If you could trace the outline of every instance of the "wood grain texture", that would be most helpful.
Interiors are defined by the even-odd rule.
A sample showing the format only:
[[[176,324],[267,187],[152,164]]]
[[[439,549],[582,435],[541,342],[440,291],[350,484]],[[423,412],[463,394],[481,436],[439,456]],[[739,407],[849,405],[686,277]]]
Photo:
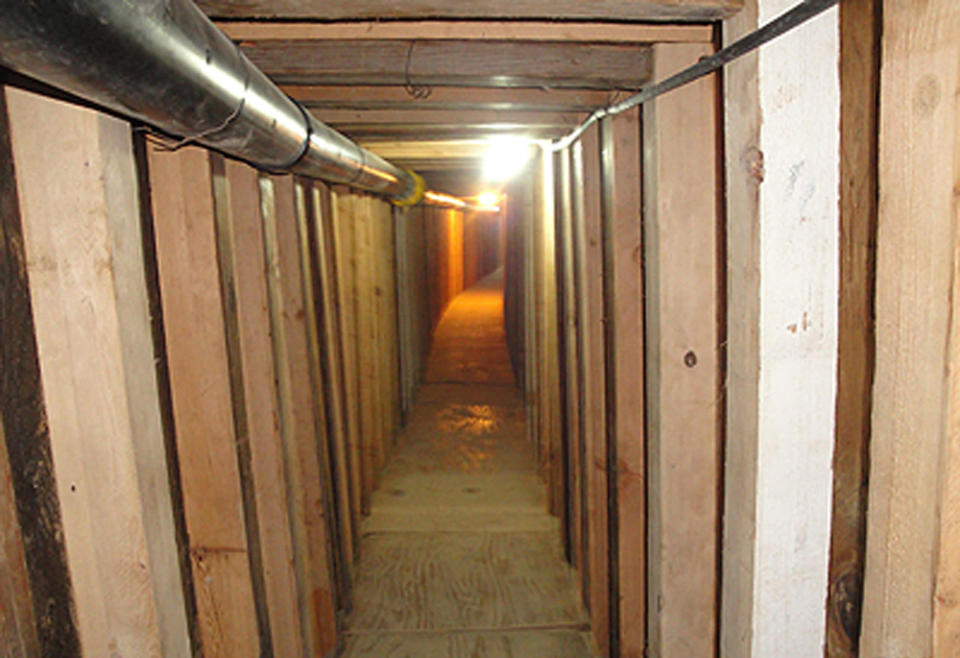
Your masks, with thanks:
[[[827,614],[827,657],[832,658],[856,657],[860,630],[866,527],[868,461],[874,358],[874,320],[877,210],[878,102],[880,67],[880,1],[861,0],[840,4],[841,148],[840,281],[836,421],[831,549]]]
[[[536,433],[540,446],[540,460],[547,486],[550,512],[560,516],[562,524],[568,525],[566,505],[565,478],[567,467],[567,455],[563,440],[561,409],[561,384],[559,373],[558,355],[561,348],[558,321],[557,239],[555,173],[552,153],[543,150],[539,161],[534,200],[534,207],[535,295],[537,344],[538,348],[535,363],[539,371],[537,377],[538,384],[536,402]]]
[[[566,566],[554,532],[449,533],[378,533],[365,536],[357,582],[357,608],[348,621],[349,629],[408,630],[501,629],[563,626],[579,629],[586,624],[570,570]]]
[[[572,47],[563,44],[520,42],[460,42],[428,41],[416,43],[410,53],[410,42],[394,40],[372,41],[338,41],[293,40],[281,41],[243,42],[242,49],[252,62],[280,84],[406,84],[409,79],[418,84],[441,86],[538,87],[543,86],[573,88],[636,89],[650,79],[649,47],[645,45],[592,45]]]
[[[315,260],[316,255],[310,235],[314,215],[310,191],[311,181],[300,178],[294,183],[294,206],[303,306],[303,326],[307,340],[306,367],[309,378],[316,453],[319,466],[323,527],[328,544],[326,548],[332,584],[333,602],[336,610],[343,610],[349,599],[350,577],[345,548],[352,542],[348,503],[345,499],[341,508],[335,476],[336,461],[329,417],[329,396],[323,371],[321,343],[324,339],[317,309],[322,301],[319,274]]]
[[[215,223],[216,248],[223,310],[223,318],[233,422],[235,427],[237,463],[242,500],[253,599],[260,636],[260,652],[265,653],[272,652],[272,644],[260,532],[259,511],[249,429],[241,343],[234,268],[234,247],[229,228],[230,191],[225,172],[225,158],[214,154],[210,164]]]
[[[38,643],[38,651],[50,655],[74,655],[81,651],[74,612],[72,588],[65,550],[61,510],[57,492],[37,349],[34,318],[31,302],[23,230],[13,154],[11,148],[6,96],[7,90],[3,88],[0,97],[0,411],[12,490],[10,501],[17,506],[10,526],[4,524],[6,541],[16,541],[7,534],[16,528],[23,543],[28,582],[27,588],[17,591],[18,606],[27,600]],[[12,565],[9,577],[16,578]],[[10,559],[16,558],[11,547]]]
[[[424,126],[461,123],[465,125],[476,124],[494,124],[498,123],[513,124],[566,125],[573,129],[587,116],[584,112],[570,112],[522,111],[503,109],[458,109],[452,110],[421,108],[360,109],[327,109],[313,107],[313,114],[324,123],[346,130],[352,125],[377,124],[425,125]]]
[[[592,655],[589,636],[585,633],[576,631],[495,631],[483,632],[438,633],[434,634],[419,633],[412,637],[408,634],[391,633],[373,634],[348,637],[343,658],[377,657],[382,658],[469,658],[480,656],[487,658],[512,658],[518,656],[548,656],[552,658],[581,658]]]
[[[220,21],[216,25],[231,39],[241,41],[289,40],[293,39],[378,40],[509,40],[563,42],[618,43],[709,42],[712,38],[712,29],[706,25],[600,23],[568,23],[540,21],[509,22],[463,21],[410,21],[370,22],[356,21],[336,23],[258,21],[254,22]]]
[[[278,404],[275,389],[276,370],[274,366],[266,280],[266,268],[257,171],[234,160],[225,163],[226,198],[217,200],[227,206],[217,212],[222,215],[221,227],[227,234],[220,239],[229,239],[231,257],[229,265],[234,288],[247,429],[251,455],[252,485],[254,489],[265,591],[265,603],[268,611],[273,651],[278,655],[291,656],[302,655],[302,632],[297,602],[297,587],[286,485],[287,481]]]
[[[170,152],[151,145],[148,151],[157,254],[180,472],[203,651],[207,656],[253,656],[260,652],[260,636],[255,605],[242,494],[217,254],[210,155],[197,147]]]
[[[395,18],[534,18],[551,20],[558,17],[588,19],[609,19],[633,21],[652,20],[714,20],[728,16],[744,6],[742,0],[603,0],[599,2],[528,0],[509,2],[502,0],[482,3],[460,0],[444,2],[440,0],[421,0],[399,3],[382,0],[358,0],[347,5],[329,0],[283,0],[279,2],[267,2],[263,0],[245,0],[241,3],[224,0],[202,0],[198,5],[211,16],[225,18],[308,18],[329,20]]]
[[[607,496],[608,480],[604,378],[603,267],[600,184],[600,155],[598,127],[588,129],[574,147],[574,235],[578,288],[580,370],[579,375],[582,400],[581,422],[585,446],[585,485],[587,490],[585,535],[587,540],[587,552],[589,580],[585,598],[590,614],[593,635],[603,655],[609,655],[610,639],[610,577]]]
[[[323,656],[337,645],[337,628],[335,616],[333,563],[329,536],[330,520],[327,514],[322,466],[319,461],[320,437],[317,430],[315,395],[310,372],[303,274],[295,202],[295,185],[292,176],[261,178],[261,198],[268,277],[268,297],[271,309],[281,422],[288,481],[288,496],[292,502],[294,548],[300,600],[301,621],[305,637],[305,653],[310,656]]]
[[[935,1],[924,3],[896,2],[884,3],[880,118],[879,211],[877,243],[876,360],[870,453],[870,477],[861,656],[902,655],[955,656],[959,623],[956,604],[960,583],[956,537],[957,478],[956,445],[956,307],[958,188],[960,177],[960,68],[960,6],[952,2]]]
[[[380,412],[380,381],[378,376],[377,327],[375,288],[375,256],[373,252],[373,232],[371,226],[373,219],[370,214],[370,202],[368,197],[358,196],[354,199],[351,219],[355,224],[355,292],[357,333],[358,391],[360,401],[360,421],[361,455],[364,465],[364,489],[368,496],[376,485],[383,460],[382,431],[382,418]]]
[[[505,110],[529,112],[589,112],[608,103],[610,92],[601,90],[583,90],[464,87],[435,87],[428,98],[420,99],[412,97],[403,86],[325,85],[283,85],[282,90],[310,108],[369,110],[404,109],[462,110]],[[418,148],[414,147],[415,153],[425,156]],[[473,145],[477,151],[483,145]]]
[[[310,241],[317,273],[319,326],[321,330],[321,354],[331,456],[334,473],[333,485],[337,488],[338,512],[343,529],[341,539],[346,567],[351,572],[356,549],[355,529],[360,509],[354,502],[352,469],[349,452],[349,436],[345,409],[342,352],[342,339],[340,334],[339,303],[330,218],[330,194],[328,188],[316,181],[308,192],[312,195],[310,233]]]
[[[352,218],[352,197],[342,188],[334,188],[331,194],[331,216],[337,275],[340,329],[343,358],[344,396],[348,434],[348,452],[351,468],[353,506],[359,514],[369,513],[369,492],[365,477],[365,463],[362,455],[358,382],[355,275],[354,226]]]
[[[85,653],[123,652],[141,655],[189,655],[189,650],[161,427],[143,272],[136,176],[129,126],[124,122],[25,92],[10,90],[7,95],[12,141],[22,213],[25,250],[52,453],[80,640]],[[62,129],[78,135],[54,152],[48,146]]]
[[[724,510],[720,653],[724,656],[751,656],[753,609],[751,601],[755,578],[753,541],[756,518],[755,505],[744,501],[755,501],[757,469],[758,396],[760,289],[759,253],[760,249],[759,206],[760,187],[764,178],[764,154],[760,151],[759,60],[754,53],[742,58],[724,72],[724,97],[727,240],[727,375],[725,383],[727,391],[724,468]],[[724,46],[728,45],[759,27],[756,2],[751,0],[740,13],[724,23]]]
[[[603,238],[604,250],[604,314],[607,319],[606,340],[606,397],[608,463],[616,490],[610,513],[616,563],[611,572],[617,580],[614,618],[614,655],[630,658],[642,657],[646,644],[645,625],[636,621],[646,618],[646,485],[644,397],[644,342],[641,208],[639,112],[633,110],[604,121],[601,127]]]
[[[0,656],[15,658],[38,655],[40,649],[22,537],[16,512],[12,474],[7,456],[6,437],[0,423]]]
[[[719,265],[718,258],[718,193],[716,103],[716,78],[706,78],[643,106],[643,196],[646,353],[648,493],[648,634],[651,654],[668,657],[712,656],[716,654],[720,469],[720,416],[722,396],[720,388],[718,318]],[[668,44],[654,46],[654,71],[660,80],[712,53],[712,46]]]

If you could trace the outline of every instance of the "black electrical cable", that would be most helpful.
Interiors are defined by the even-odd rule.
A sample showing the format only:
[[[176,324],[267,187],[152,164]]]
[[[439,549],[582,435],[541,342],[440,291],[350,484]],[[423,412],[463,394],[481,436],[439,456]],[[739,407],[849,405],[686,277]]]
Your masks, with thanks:
[[[641,90],[637,93],[618,103],[594,111],[588,118],[569,134],[551,143],[549,147],[551,151],[563,150],[571,145],[595,122],[605,117],[618,114],[707,75],[793,29],[837,4],[841,0],[804,0],[800,4],[753,32],[680,72]]]

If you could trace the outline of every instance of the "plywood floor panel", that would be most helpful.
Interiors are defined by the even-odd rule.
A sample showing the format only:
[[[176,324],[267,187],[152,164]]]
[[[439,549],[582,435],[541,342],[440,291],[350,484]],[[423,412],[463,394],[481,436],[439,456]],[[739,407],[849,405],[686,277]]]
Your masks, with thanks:
[[[473,658],[480,656],[487,658],[521,658],[525,657],[578,658],[594,655],[587,633],[574,631],[525,631],[521,632],[454,633],[440,634],[425,633],[413,635],[392,633],[355,636],[349,638],[343,656],[347,658],[375,657],[382,658]]]
[[[453,299],[437,330],[426,376],[404,430],[371,499],[371,514],[364,521],[355,581],[353,611],[346,621],[346,641],[342,656],[357,657],[586,658],[596,656],[588,633],[589,623],[580,599],[576,575],[562,555],[558,520],[547,513],[546,488],[537,473],[534,447],[524,439],[524,409],[520,393],[513,383],[503,335],[502,297],[499,278],[495,275]]]

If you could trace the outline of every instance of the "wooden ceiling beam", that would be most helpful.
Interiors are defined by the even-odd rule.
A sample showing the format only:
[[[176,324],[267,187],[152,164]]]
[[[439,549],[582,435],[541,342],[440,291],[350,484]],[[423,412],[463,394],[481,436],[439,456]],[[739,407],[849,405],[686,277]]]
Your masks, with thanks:
[[[710,25],[687,24],[650,24],[525,21],[519,22],[489,21],[370,21],[342,23],[217,21],[217,26],[232,39],[239,41],[306,40],[416,40],[490,41],[501,40],[595,43],[710,43],[713,39],[713,29]]]
[[[430,172],[467,169],[478,165],[478,159],[467,160],[457,159],[408,159],[404,160],[391,160],[395,164],[422,174]]]
[[[743,8],[743,0],[594,0],[587,2],[580,0],[488,0],[480,3],[474,0],[313,0],[199,0],[198,5],[212,17],[226,19],[302,19],[324,21],[348,20],[465,18],[551,20],[556,19],[606,21],[712,21],[726,18]]]
[[[409,160],[418,158],[440,160],[468,160],[481,158],[488,147],[488,143],[482,139],[440,139],[424,140],[410,139],[389,141],[361,142],[364,147],[391,161]]]
[[[359,124],[378,124],[388,126],[398,124],[421,124],[425,125],[446,124],[521,124],[567,126],[570,130],[587,117],[586,113],[578,112],[557,113],[504,111],[496,110],[475,110],[455,111],[423,109],[369,110],[335,110],[313,109],[312,114],[321,121],[332,126],[347,126]]]
[[[555,139],[570,132],[571,126],[516,124],[454,124],[375,124],[335,125],[331,126],[357,141],[363,142],[382,141],[394,141],[406,139],[414,139],[418,141],[462,139],[487,139],[500,136],[509,136],[526,137],[532,139]]]
[[[600,89],[637,89],[649,80],[652,68],[651,49],[644,45],[574,44],[534,42],[442,41],[420,42],[392,41],[292,40],[285,41],[244,42],[241,47],[254,63],[279,84],[431,85],[435,86],[526,87]]]
[[[426,98],[415,98],[404,86],[296,85],[286,85],[281,87],[283,91],[309,108],[330,109],[378,110],[416,108],[442,110],[493,110],[539,112],[588,112],[615,101],[615,94],[604,90],[559,90],[510,88],[456,87],[435,87]]]

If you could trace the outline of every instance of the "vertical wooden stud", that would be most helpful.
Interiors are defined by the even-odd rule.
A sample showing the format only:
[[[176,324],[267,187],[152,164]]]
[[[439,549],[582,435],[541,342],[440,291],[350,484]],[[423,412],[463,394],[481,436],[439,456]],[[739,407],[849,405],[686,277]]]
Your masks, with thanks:
[[[934,0],[924,3],[894,1],[883,4],[879,163],[879,207],[876,273],[876,364],[870,452],[870,479],[862,629],[860,656],[956,656],[960,633],[957,603],[960,593],[959,509],[960,503],[960,460],[958,456],[958,375],[960,348],[958,292],[960,197],[960,6],[949,0]]]
[[[268,610],[273,652],[279,656],[302,656],[302,637],[286,484],[287,480],[278,406],[275,390],[276,371],[274,366],[266,281],[266,268],[257,171],[237,161],[226,161],[217,201],[218,228],[221,244],[221,276],[233,283],[241,373],[245,404],[246,426],[250,448],[252,485],[256,504],[266,604]]]
[[[316,657],[324,656],[336,646],[337,636],[329,527],[319,452],[314,390],[311,382],[302,268],[295,202],[294,182],[291,176],[261,178],[260,185],[268,279],[268,298],[271,310],[282,435],[284,442],[294,542],[295,560],[300,596],[301,623],[305,631],[305,654]]]
[[[210,154],[198,148],[186,148],[172,153],[151,145],[148,152],[159,273],[180,471],[203,651],[210,656],[251,656],[260,653],[260,639],[250,563],[233,414],[231,387],[217,255]]]
[[[129,125],[98,113],[12,89],[7,91],[11,136],[22,215],[23,237],[50,440],[80,642],[84,654],[189,655],[190,651],[154,369],[140,229],[136,174]],[[46,616],[48,602],[34,593],[38,614]],[[41,621],[41,636],[51,630]],[[44,645],[63,641],[40,639]]]
[[[575,262],[574,255],[572,149],[565,149],[557,154],[559,162],[556,173],[558,180],[557,227],[556,231],[558,274],[558,317],[560,346],[558,378],[561,386],[561,432],[565,446],[566,516],[568,520],[569,558],[574,566],[583,572],[583,498],[584,490],[582,472],[583,449],[580,418],[578,365],[578,318]]]
[[[739,61],[725,70],[728,285],[727,376],[721,655],[742,656],[822,653],[824,645],[832,456],[835,406],[839,179],[839,107],[837,13],[834,9]],[[737,39],[783,9],[782,2],[759,0],[731,21],[724,38]]]
[[[8,466],[9,486],[1,523],[4,546],[3,571],[3,639],[0,644],[3,651],[29,651],[49,655],[72,655],[81,652],[64,538],[62,514],[56,486],[49,424],[47,420],[37,349],[36,326],[31,302],[26,251],[7,110],[6,89],[0,87],[0,413],[3,455]]]
[[[337,294],[336,273],[332,257],[333,249],[330,232],[330,197],[327,188],[316,182],[310,190],[312,196],[311,239],[319,285],[318,297],[320,305],[318,309],[322,366],[327,403],[327,413],[332,460],[334,465],[334,484],[338,493],[337,497],[343,534],[341,538],[347,570],[351,573],[355,551],[356,514],[359,508],[353,505],[351,467],[348,450],[348,433],[346,419],[346,409],[343,397],[344,386],[339,317],[339,299]]]
[[[592,631],[603,656],[610,656],[610,582],[608,508],[608,471],[605,403],[603,262],[601,212],[600,150],[598,128],[594,126],[588,129],[574,147],[574,235],[578,296],[577,301],[579,316],[579,377],[582,401],[581,432],[585,446],[585,487],[587,492],[585,536],[587,541],[588,589],[586,600],[590,614]]]
[[[645,653],[646,625],[640,621],[646,619],[646,527],[644,417],[644,343],[642,254],[639,115],[636,109],[606,120],[601,125],[603,237],[604,253],[604,315],[606,319],[606,406],[608,463],[613,486],[609,488],[612,571],[615,582],[611,616],[613,632],[613,654],[628,658],[638,658]]]
[[[647,599],[649,646],[654,655],[668,657],[712,656],[716,654],[720,469],[720,403],[718,313],[718,219],[716,119],[716,78],[707,78],[643,105],[644,265],[647,394],[648,586]],[[708,44],[659,44],[654,47],[654,78],[663,79],[713,51]]]
[[[841,153],[840,270],[836,420],[836,438],[833,461],[834,476],[828,599],[826,623],[827,641],[826,655],[830,658],[849,658],[857,655],[862,606],[864,560],[866,536],[867,478],[874,357],[874,313],[877,215],[878,101],[880,68],[880,0],[863,0],[840,3]]]
[[[294,186],[295,211],[304,315],[304,327],[307,343],[307,368],[309,377],[317,459],[320,470],[320,483],[326,536],[329,543],[327,549],[333,584],[334,603],[337,610],[343,609],[349,597],[350,576],[346,564],[345,548],[350,544],[349,535],[351,531],[349,516],[342,517],[335,477],[335,451],[330,433],[332,427],[329,421],[328,394],[323,370],[321,341],[323,337],[317,307],[323,301],[320,297],[320,281],[310,234],[314,216],[309,181],[297,180]]]

